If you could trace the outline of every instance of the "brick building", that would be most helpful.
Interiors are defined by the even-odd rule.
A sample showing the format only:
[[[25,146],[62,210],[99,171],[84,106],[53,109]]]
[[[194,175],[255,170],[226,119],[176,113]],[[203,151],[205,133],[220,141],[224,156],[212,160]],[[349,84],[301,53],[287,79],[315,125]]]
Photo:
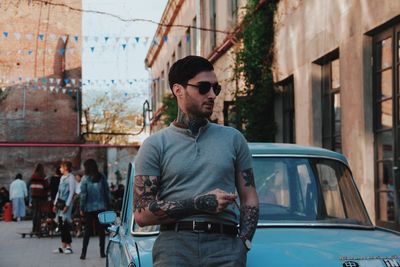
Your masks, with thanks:
[[[41,162],[45,164],[48,174],[53,170],[53,164],[62,159],[72,160],[77,166],[80,157],[79,148],[57,147],[51,148],[30,146],[29,144],[49,144],[80,143],[80,109],[81,49],[81,34],[82,12],[74,11],[67,7],[81,9],[81,0],[60,0],[47,4],[43,1],[33,1],[5,0],[0,3],[0,35],[0,143],[5,146],[0,146],[0,184],[8,184],[17,171],[23,173],[25,178],[30,177],[35,162]],[[26,144],[26,146],[12,146],[12,144]]]

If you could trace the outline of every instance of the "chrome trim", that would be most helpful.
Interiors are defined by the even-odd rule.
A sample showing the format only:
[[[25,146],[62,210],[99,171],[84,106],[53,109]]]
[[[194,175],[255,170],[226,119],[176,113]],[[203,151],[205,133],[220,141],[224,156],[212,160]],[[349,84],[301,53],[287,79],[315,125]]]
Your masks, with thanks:
[[[319,158],[335,160],[344,164],[349,168],[350,168],[347,162],[344,161],[338,158],[326,156],[317,155],[303,154],[252,154],[252,157],[256,158],[265,157],[277,157],[296,158]]]
[[[306,227],[315,227],[317,228],[322,227],[320,228],[326,227],[339,228],[337,227],[350,228],[356,228],[372,230],[376,228],[372,225],[372,226],[359,225],[355,224],[348,224],[328,223],[259,223],[258,222],[257,227]]]

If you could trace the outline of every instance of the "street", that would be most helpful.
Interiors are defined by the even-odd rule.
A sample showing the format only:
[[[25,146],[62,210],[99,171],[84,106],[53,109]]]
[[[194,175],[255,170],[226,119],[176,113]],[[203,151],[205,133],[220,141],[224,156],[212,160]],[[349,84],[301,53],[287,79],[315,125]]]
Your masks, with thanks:
[[[19,232],[29,232],[33,221],[9,222],[0,221],[0,267],[59,267],[72,267],[70,266],[94,267],[105,266],[105,258],[100,258],[99,251],[99,245],[98,237],[91,237],[85,261],[79,259],[82,246],[82,238],[73,238],[72,247],[74,253],[70,255],[58,254],[53,254],[52,250],[60,246],[60,236],[53,237],[33,238],[28,237],[22,238]]]

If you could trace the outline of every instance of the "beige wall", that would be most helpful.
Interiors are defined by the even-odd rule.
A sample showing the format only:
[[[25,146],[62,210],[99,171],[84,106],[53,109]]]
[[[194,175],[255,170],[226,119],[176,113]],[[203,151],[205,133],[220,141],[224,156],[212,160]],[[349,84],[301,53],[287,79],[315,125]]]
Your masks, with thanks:
[[[320,84],[321,77],[320,66],[313,62],[334,50],[339,48],[340,58],[340,70],[342,121],[342,132],[343,152],[348,158],[358,185],[370,215],[375,221],[374,182],[374,167],[372,111],[372,70],[371,66],[372,48],[372,40],[366,33],[395,17],[399,15],[400,2],[393,0],[311,0],[307,1],[295,0],[279,1],[276,20],[274,79],[277,83],[292,75],[294,79],[295,101],[296,133],[297,143],[321,146],[321,129]]]

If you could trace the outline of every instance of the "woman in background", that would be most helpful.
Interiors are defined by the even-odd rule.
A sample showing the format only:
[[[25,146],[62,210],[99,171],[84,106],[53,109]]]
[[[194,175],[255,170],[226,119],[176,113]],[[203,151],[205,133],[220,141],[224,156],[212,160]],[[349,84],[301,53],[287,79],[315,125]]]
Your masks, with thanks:
[[[30,206],[32,206],[33,216],[32,221],[33,225],[32,228],[32,233],[41,236],[41,220],[43,216],[42,211],[43,205],[46,203],[48,195],[48,184],[46,180],[46,176],[43,164],[37,163],[34,168],[33,173],[29,182],[30,200]]]
[[[98,166],[95,160],[89,159],[84,162],[84,175],[82,179],[81,186],[80,201],[81,215],[83,216],[85,225],[82,251],[80,259],[84,260],[86,257],[87,248],[91,232],[93,232],[93,225],[95,225],[95,229],[99,236],[100,256],[105,258],[105,231],[103,226],[99,223],[98,216],[99,213],[106,210],[109,206],[110,196],[108,184],[106,179],[98,170]]]
[[[60,169],[62,175],[59,186],[58,191],[53,204],[54,204],[53,211],[56,212],[56,218],[58,218],[59,226],[61,230],[61,238],[62,246],[52,251],[55,253],[73,254],[71,246],[72,241],[71,232],[72,214],[73,202],[72,204],[76,184],[74,175],[71,173],[72,169],[72,163],[68,161],[61,162]]]
[[[26,183],[22,180],[22,174],[18,173],[15,178],[15,180],[11,183],[10,188],[10,200],[12,201],[13,213],[13,218],[17,220],[15,221],[20,221],[22,217],[25,217],[26,211],[25,203],[25,199],[28,195]]]

